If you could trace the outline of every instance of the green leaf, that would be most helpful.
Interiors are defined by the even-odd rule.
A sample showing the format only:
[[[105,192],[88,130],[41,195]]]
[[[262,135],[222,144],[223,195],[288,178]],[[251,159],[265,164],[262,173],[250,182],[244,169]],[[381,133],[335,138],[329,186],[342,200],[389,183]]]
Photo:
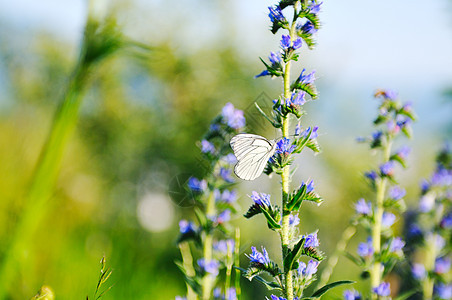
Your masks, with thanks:
[[[344,252],[344,255],[353,262],[357,265],[360,266],[364,266],[365,262],[363,259],[364,258],[354,256],[354,255],[348,252]]]
[[[293,266],[295,261],[301,256],[303,248],[304,242],[305,244],[305,239],[303,238],[301,238],[299,242],[293,247],[293,249],[288,252],[284,259],[284,269],[287,270],[291,270]]]
[[[271,215],[268,210],[262,209],[261,208],[262,213],[263,213],[267,220],[268,226],[269,228],[274,230],[276,229],[280,229],[281,227],[281,226],[277,220],[275,220],[274,216]]]
[[[312,294],[311,299],[313,298],[315,299],[319,298],[331,289],[342,285],[351,284],[356,283],[353,281],[345,280],[343,281],[339,281],[328,284],[319,289],[315,292]],[[307,298],[302,298],[305,299]]]

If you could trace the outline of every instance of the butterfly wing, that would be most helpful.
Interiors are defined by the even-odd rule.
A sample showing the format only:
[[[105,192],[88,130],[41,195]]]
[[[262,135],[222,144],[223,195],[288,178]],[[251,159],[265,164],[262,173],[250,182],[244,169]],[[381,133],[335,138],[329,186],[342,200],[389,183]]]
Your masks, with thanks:
[[[238,162],[234,169],[235,174],[240,178],[246,180],[253,180],[261,174],[265,167],[268,160],[274,153],[277,145],[272,141],[270,141],[261,136],[252,134],[238,134],[231,139],[230,143]]]

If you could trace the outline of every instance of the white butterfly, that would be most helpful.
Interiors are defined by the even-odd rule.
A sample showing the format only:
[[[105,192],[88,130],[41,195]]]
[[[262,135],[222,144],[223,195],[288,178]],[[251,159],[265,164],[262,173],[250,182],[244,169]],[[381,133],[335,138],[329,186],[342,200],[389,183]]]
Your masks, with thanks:
[[[273,140],[268,140],[262,136],[242,133],[235,136],[231,139],[230,143],[238,162],[234,169],[235,174],[240,178],[246,180],[253,180],[261,175],[269,159],[274,153],[276,149],[276,142]]]

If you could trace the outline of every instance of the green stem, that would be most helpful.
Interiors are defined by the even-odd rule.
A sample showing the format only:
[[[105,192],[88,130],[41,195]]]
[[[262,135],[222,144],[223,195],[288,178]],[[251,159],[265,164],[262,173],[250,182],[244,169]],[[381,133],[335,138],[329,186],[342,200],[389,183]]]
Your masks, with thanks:
[[[204,243],[203,252],[203,257],[207,265],[212,259],[212,251],[213,237],[210,232],[206,232]],[[202,280],[202,300],[209,300],[210,296],[213,286],[212,287],[213,281],[211,274],[206,273]],[[206,209],[206,215],[211,216],[215,215],[215,200],[213,192],[211,192],[208,197]]]
[[[387,182],[387,178],[383,177],[378,180],[377,183],[376,202],[374,218],[374,225],[372,228],[372,245],[375,257],[379,256],[381,249],[381,240],[382,218],[384,210],[384,199],[386,191]],[[382,278],[382,273],[381,268],[382,266],[378,258],[373,264],[370,271],[371,284],[371,288],[379,286],[381,282]],[[383,147],[383,163],[388,162],[390,158],[391,148],[392,143],[388,137],[388,141]],[[377,299],[377,295],[372,294],[372,299]]]
[[[235,240],[234,259],[234,263],[236,266],[240,266],[240,230],[237,226],[235,233]],[[241,288],[240,284],[241,272],[239,269],[236,269],[235,274],[235,286],[237,298],[237,300],[241,300]]]
[[[48,201],[52,196],[59,172],[62,159],[66,145],[75,127],[78,117],[78,112],[84,93],[88,71],[88,67],[82,67],[78,65],[71,80],[69,82],[68,87],[63,100],[55,115],[51,130],[46,143],[42,150],[25,199],[25,209],[16,226],[12,241],[5,254],[3,262],[0,271],[0,299],[3,299],[8,289],[16,278],[17,269],[25,259],[24,254],[29,246],[33,237],[34,232],[45,216],[49,206]]]
[[[282,257],[284,259],[288,252],[289,248],[289,219],[290,215],[283,214],[282,221],[281,235]],[[290,193],[290,165],[286,165],[283,169],[281,176],[282,184],[282,206],[284,209],[286,196]],[[292,271],[285,269],[284,271],[286,299],[289,300],[293,300],[294,295],[293,284]],[[290,85],[290,77],[291,63],[289,60],[285,65],[283,80],[283,86],[284,98],[288,98],[291,96]],[[282,122],[282,134],[283,138],[289,138],[290,121],[289,117],[285,117]],[[289,31],[292,42],[295,37],[295,30],[296,22],[294,21],[291,25],[290,31]],[[298,1],[294,6],[294,20],[297,13]]]
[[[191,254],[190,246],[187,242],[183,242],[179,244],[179,248],[181,253],[183,266],[186,272],[186,275],[190,277],[194,277],[196,275],[195,271],[193,267],[193,258]],[[187,288],[187,300],[198,300],[198,297],[189,284],[186,284]]]
[[[316,287],[321,287],[327,284],[338,262],[339,256],[341,254],[344,252],[349,241],[356,233],[356,225],[351,223],[344,231],[342,235],[341,239],[337,244],[336,249],[334,253],[328,260],[326,267],[322,273],[321,278]]]
[[[435,243],[436,245],[436,234],[431,234],[430,239],[426,243],[426,249],[424,265],[426,270],[429,272],[434,270],[436,257],[437,253]],[[422,282],[423,299],[430,300],[433,298],[434,279],[427,275],[426,278]]]
[[[232,249],[232,246],[228,241],[227,246],[226,266],[226,270],[225,289],[225,298],[228,299],[229,299],[231,279],[232,273],[233,259],[233,255],[234,249]]]

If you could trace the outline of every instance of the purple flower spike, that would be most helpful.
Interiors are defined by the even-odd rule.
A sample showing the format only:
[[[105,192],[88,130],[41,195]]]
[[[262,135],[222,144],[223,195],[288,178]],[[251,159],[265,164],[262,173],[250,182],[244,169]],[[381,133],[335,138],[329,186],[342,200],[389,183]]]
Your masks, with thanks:
[[[304,186],[306,186],[306,192],[307,194],[311,193],[314,189],[314,184],[313,180],[308,181],[310,182],[304,183],[302,180],[302,183],[300,187],[300,189]]]
[[[361,299],[361,297],[360,293],[354,290],[345,290],[343,296],[344,296],[344,300],[356,300]]]
[[[285,23],[286,21],[281,9],[279,6],[271,7],[272,6],[268,7],[269,11],[269,17],[272,23],[277,22]]]
[[[186,220],[182,220],[179,222],[180,232],[182,234],[192,233],[196,232],[196,228],[194,224],[193,223]]]
[[[271,262],[271,261],[265,248],[263,246],[262,249],[262,253],[261,253],[258,251],[257,251],[256,247],[251,247],[252,251],[252,252],[250,255],[246,254],[245,255],[249,258],[251,263],[259,264],[261,265],[265,265]]]
[[[215,148],[213,144],[206,140],[202,140],[201,143],[201,152],[204,153],[209,153],[214,154],[215,152]]]
[[[375,181],[376,180],[378,176],[377,172],[372,170],[373,171],[365,172],[364,176],[372,181]]]
[[[405,146],[401,147],[401,148],[397,150],[396,154],[403,160],[407,159],[408,156],[411,151],[411,148],[407,146]]]
[[[243,111],[234,108],[233,104],[229,103],[228,103],[223,107],[222,111],[222,115],[225,121],[228,126],[234,129],[239,129],[245,126],[246,121],[245,120]]]
[[[292,226],[297,226],[300,222],[300,218],[299,220],[298,214],[294,215],[290,214],[289,217],[289,225]]]
[[[370,201],[368,202],[367,202],[362,198],[358,200],[358,201],[355,205],[355,209],[358,214],[369,216],[372,214],[372,205]]]
[[[390,296],[390,284],[386,282],[382,282],[378,287],[375,287],[372,289],[374,293],[378,294],[377,295],[385,297]]]
[[[302,44],[302,39],[300,38],[296,38],[298,39],[294,40],[293,45],[294,46],[292,46],[294,50],[296,50],[300,48],[301,48]]]
[[[313,71],[310,73],[306,75],[304,75],[304,73],[306,70],[307,69],[303,69],[300,75],[298,80],[303,84],[310,84],[314,82],[315,80],[315,76],[314,78],[315,71]]]
[[[422,280],[426,277],[427,273],[424,266],[421,264],[413,264],[412,269],[411,269],[413,277],[418,280]]]
[[[311,35],[316,33],[317,31],[317,30],[312,22],[308,20],[307,22],[302,25],[301,24],[301,23],[297,25],[297,30],[301,31],[305,34],[307,34]]]
[[[369,238],[367,242],[360,243],[358,246],[357,252],[359,256],[364,257],[368,257],[372,256],[373,252],[372,242],[370,238]]]
[[[274,295],[271,295],[271,300],[287,300],[287,299],[283,297],[279,297]]]
[[[451,265],[451,261],[450,259],[446,257],[444,257],[436,259],[435,266],[435,273],[440,274],[444,274],[449,272]]]
[[[399,237],[395,237],[397,238],[393,239],[390,245],[390,249],[389,247],[390,252],[397,252],[401,251],[404,246],[405,246],[405,242]]]
[[[291,37],[288,35],[282,35],[282,38],[280,42],[280,45],[283,50],[286,50],[290,48],[291,46]]]
[[[380,166],[380,171],[382,175],[387,176],[392,176],[392,175],[394,171],[394,162],[392,161],[388,161]]]
[[[252,200],[258,205],[264,208],[269,207],[271,206],[270,197],[270,195],[268,194],[262,193],[258,193],[254,191],[253,190],[251,197]]]
[[[206,262],[204,258],[202,258],[197,261],[197,262],[200,268],[207,273],[208,273],[214,276],[217,276],[219,272],[219,269],[220,265],[218,261],[213,259],[207,262]]]
[[[406,191],[398,186],[395,186],[390,189],[389,194],[392,199],[396,201],[401,199],[406,195]]]
[[[452,284],[446,284],[440,283],[436,285],[434,289],[436,295],[441,299],[451,299],[452,297]]]
[[[321,2],[317,4],[316,1],[312,0],[308,5],[308,9],[310,10],[310,13],[317,14],[320,12],[320,6],[324,3],[322,2]]]
[[[190,177],[188,181],[188,186],[193,192],[200,193],[204,192],[207,188],[207,182],[204,180],[200,180],[194,177]]]
[[[385,212],[384,214],[383,212],[382,220],[381,225],[382,223],[382,227],[387,228],[391,227],[393,225],[396,220],[396,216],[393,214],[389,212]]]
[[[295,149],[295,145],[292,145],[290,140],[284,137],[278,141],[276,147],[276,153],[279,154],[288,155],[292,153]]]
[[[452,227],[452,212],[449,212],[442,220],[440,224],[441,227],[447,229],[451,229]]]
[[[319,264],[319,262],[311,260],[310,260],[307,265],[304,275],[309,278],[317,272],[317,268]]]
[[[319,245],[319,241],[317,237],[317,232],[310,234],[306,236],[303,236],[303,238],[305,238],[304,248],[314,247],[318,247]]]

